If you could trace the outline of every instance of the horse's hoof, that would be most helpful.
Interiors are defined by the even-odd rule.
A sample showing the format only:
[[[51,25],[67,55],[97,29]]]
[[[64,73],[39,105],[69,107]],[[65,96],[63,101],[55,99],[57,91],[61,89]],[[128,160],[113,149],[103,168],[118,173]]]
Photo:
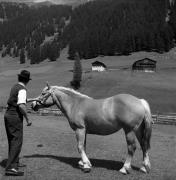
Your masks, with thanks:
[[[81,159],[78,163],[78,166],[81,168],[85,167],[84,166],[83,161]]]
[[[87,164],[84,164],[82,160],[81,159],[78,163],[80,169],[81,167],[81,170],[85,173],[87,173],[91,171],[91,166]]]
[[[126,168],[128,167],[123,167],[119,170],[122,174],[127,175],[125,174],[130,174],[131,168],[131,167]]]
[[[140,171],[146,174],[147,172],[146,168],[143,166],[140,168]]]
[[[151,168],[150,166],[145,166],[145,168],[147,171],[147,173],[149,173]]]
[[[81,159],[78,163],[78,165],[80,168],[84,167],[84,164],[82,160]],[[89,162],[87,162],[87,165],[90,167],[92,167],[92,164]]]
[[[132,169],[130,166],[129,168],[125,168],[127,172],[127,174],[130,174],[130,172]]]
[[[88,165],[91,167],[92,167],[92,163],[91,165],[90,161]]]
[[[123,167],[119,170],[123,175],[127,175],[127,170]]]
[[[143,165],[140,169],[141,172],[145,173],[149,173],[151,168],[150,165]]]
[[[90,167],[86,168],[83,167],[82,170],[84,173],[88,173],[92,170],[91,169]]]
[[[82,167],[82,171],[85,173],[89,173],[91,171],[91,167],[87,164],[84,164]]]
[[[146,168],[147,173],[149,173],[151,169],[151,165],[150,164],[146,164],[148,165],[145,165],[145,170]]]

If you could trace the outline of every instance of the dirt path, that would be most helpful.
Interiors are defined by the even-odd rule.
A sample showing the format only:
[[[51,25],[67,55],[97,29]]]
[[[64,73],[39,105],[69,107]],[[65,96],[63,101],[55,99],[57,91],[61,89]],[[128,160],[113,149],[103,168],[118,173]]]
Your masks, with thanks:
[[[139,145],[136,151],[133,162],[133,170],[130,175],[125,176],[121,175],[118,171],[121,167],[125,157],[126,157],[126,144],[123,131],[119,131],[118,133],[108,136],[98,136],[88,135],[87,147],[87,151],[93,165],[93,168],[91,172],[87,174],[83,173],[77,166],[77,164],[79,157],[76,146],[76,141],[74,133],[70,128],[67,120],[63,117],[57,117],[29,115],[33,121],[33,127],[28,127],[24,126],[24,140],[23,149],[21,154],[23,163],[27,164],[27,168],[24,169],[25,173],[25,176],[20,178],[3,177],[4,170],[3,166],[4,164],[4,160],[7,156],[7,142],[3,120],[3,114],[0,114],[0,180],[9,180],[13,179],[20,180],[64,180],[106,180],[114,179],[129,180],[142,180],[173,180],[176,176],[175,168],[176,166],[176,126],[170,126],[154,125],[153,130],[153,134],[150,154],[152,167],[151,173],[146,175],[139,172],[138,170],[141,164],[142,154]]]

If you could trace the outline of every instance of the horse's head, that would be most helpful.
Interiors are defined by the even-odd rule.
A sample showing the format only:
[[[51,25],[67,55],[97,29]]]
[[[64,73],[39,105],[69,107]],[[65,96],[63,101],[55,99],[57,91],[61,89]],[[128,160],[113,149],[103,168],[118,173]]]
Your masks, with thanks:
[[[47,86],[43,89],[41,94],[38,96],[37,100],[32,103],[32,108],[35,112],[36,111],[41,108],[48,107],[52,106],[52,105],[56,104],[58,108],[66,108],[68,105],[73,104],[74,101],[76,100],[80,100],[80,96],[81,97],[91,98],[89,97],[71,89],[66,87],[58,86],[50,86],[47,82]]]
[[[55,104],[52,94],[52,86],[50,86],[47,82],[47,86],[43,89],[41,94],[39,95],[37,99],[39,100],[33,102],[31,105],[32,109],[35,111],[37,111],[41,108],[49,107]]]

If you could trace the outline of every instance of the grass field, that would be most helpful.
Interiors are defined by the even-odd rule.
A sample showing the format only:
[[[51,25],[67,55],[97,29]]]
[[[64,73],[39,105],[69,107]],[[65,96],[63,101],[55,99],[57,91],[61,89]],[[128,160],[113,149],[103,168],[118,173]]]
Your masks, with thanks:
[[[107,136],[102,136],[88,135],[87,146],[87,153],[93,165],[92,171],[86,174],[78,168],[77,163],[80,157],[77,151],[75,134],[71,129],[67,121],[64,117],[42,116],[30,115],[31,120],[33,121],[33,125],[30,127],[24,127],[24,139],[23,148],[21,154],[21,161],[27,165],[27,168],[23,168],[25,175],[20,178],[4,177],[4,170],[5,160],[7,157],[7,138],[6,138],[3,120],[3,115],[1,112],[0,117],[0,179],[3,180],[74,180],[113,180],[117,179],[126,180],[174,180],[176,176],[175,166],[176,164],[176,126],[153,125],[153,134],[151,144],[150,156],[152,168],[150,174],[144,174],[138,171],[141,164],[142,157],[142,153],[138,144],[132,164],[133,165],[133,169],[129,175],[123,176],[118,170],[121,168],[126,157],[127,148],[123,131]]]
[[[2,113],[0,113],[0,179],[5,180],[18,179],[27,180],[80,180],[107,180],[111,179],[132,180],[173,180],[176,176],[175,168],[176,162],[176,126],[154,125],[153,130],[152,142],[150,154],[151,158],[152,169],[151,173],[146,175],[139,172],[138,169],[141,164],[142,155],[139,144],[133,162],[133,170],[130,175],[124,176],[118,172],[122,165],[126,156],[126,144],[123,131],[120,131],[114,135],[102,137],[100,136],[88,136],[88,144],[87,151],[94,167],[90,173],[85,174],[76,166],[79,159],[79,155],[77,151],[75,136],[64,117],[55,117],[29,115],[33,122],[32,127],[24,127],[24,142],[23,149],[21,154],[23,162],[27,164],[25,171],[25,176],[21,178],[8,178],[3,176],[4,170],[4,160],[7,156],[7,139],[5,133]],[[129,56],[109,57],[99,57],[94,59],[82,61],[83,71],[83,78],[81,92],[95,98],[102,98],[114,95],[120,93],[129,93],[141,98],[145,98],[149,103],[151,107],[152,113],[161,113],[176,112],[176,105],[175,101],[176,93],[176,54],[174,49],[168,53],[162,54],[141,52],[133,54]],[[49,81],[53,85],[60,85],[67,86],[72,79],[72,75],[73,61],[66,60],[66,52],[62,52],[61,57],[55,62],[43,62],[37,65],[29,65],[29,62],[21,66],[16,59],[12,59],[8,57],[4,59],[0,59],[0,106],[5,106],[11,86],[17,81],[17,75],[21,69],[27,69],[31,72],[33,80],[28,84],[28,97],[37,96],[45,85],[45,81]],[[152,58],[157,61],[157,69],[156,73],[132,73],[130,69],[132,65],[135,61],[147,57]],[[100,73],[91,72],[91,63],[96,60],[104,62],[110,70]]]

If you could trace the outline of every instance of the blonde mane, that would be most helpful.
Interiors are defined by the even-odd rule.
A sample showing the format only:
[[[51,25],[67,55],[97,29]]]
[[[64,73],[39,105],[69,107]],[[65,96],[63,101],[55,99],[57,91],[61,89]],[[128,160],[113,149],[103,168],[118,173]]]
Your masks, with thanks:
[[[75,90],[71,88],[67,87],[59,86],[52,86],[52,88],[55,88],[62,91],[68,91],[76,95],[80,95],[79,96],[92,99],[92,98]]]

